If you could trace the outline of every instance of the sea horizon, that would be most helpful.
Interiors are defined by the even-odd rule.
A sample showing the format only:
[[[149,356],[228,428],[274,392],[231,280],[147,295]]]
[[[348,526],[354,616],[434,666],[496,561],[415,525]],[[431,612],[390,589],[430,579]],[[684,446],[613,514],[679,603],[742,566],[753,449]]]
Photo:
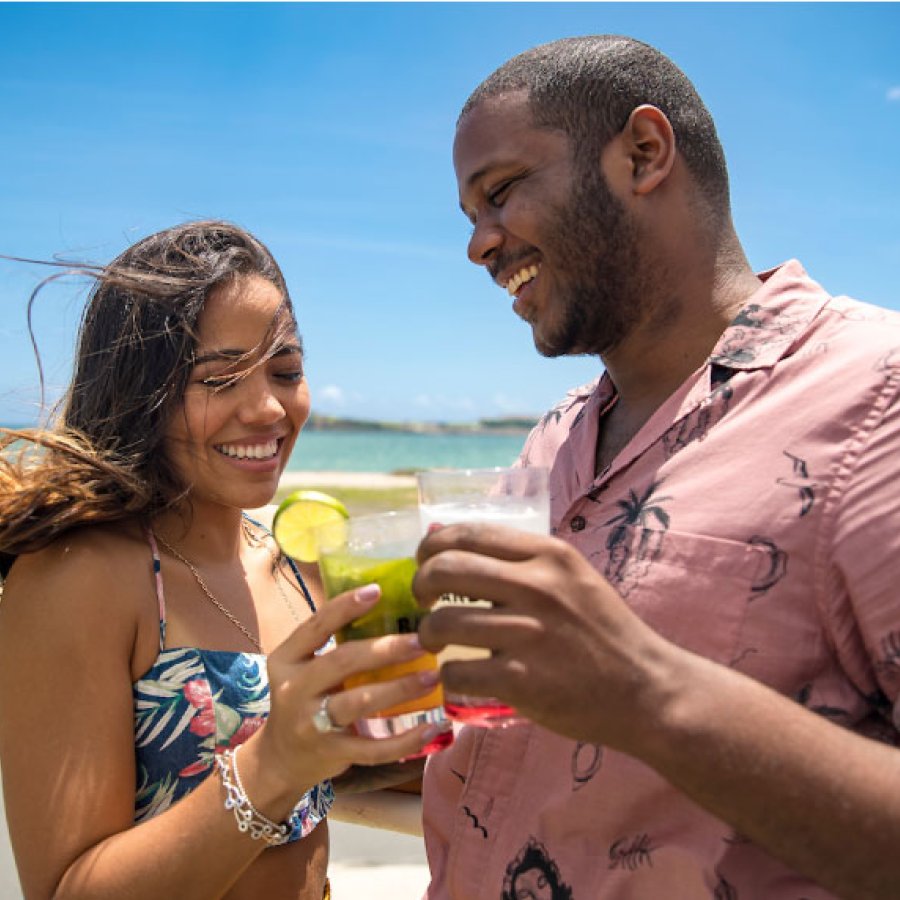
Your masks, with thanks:
[[[333,430],[303,429],[285,468],[288,473],[326,471],[397,474],[409,474],[421,469],[438,468],[484,468],[510,465],[518,458],[527,436],[527,431],[469,431],[427,432],[392,430]],[[12,429],[34,427],[33,424],[4,423],[3,427]]]

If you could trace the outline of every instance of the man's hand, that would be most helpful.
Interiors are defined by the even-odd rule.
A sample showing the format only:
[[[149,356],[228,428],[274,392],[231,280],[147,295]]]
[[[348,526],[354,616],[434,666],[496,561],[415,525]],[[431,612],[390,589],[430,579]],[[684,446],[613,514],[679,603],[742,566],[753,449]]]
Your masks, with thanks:
[[[662,639],[630,611],[619,595],[574,548],[560,540],[503,527],[475,523],[443,527],[431,532],[420,544],[414,590],[421,603],[429,605],[445,592],[493,601],[493,609],[459,606],[441,608],[424,619],[419,630],[422,646],[434,652],[451,643],[490,648],[491,659],[447,663],[441,668],[444,686],[462,694],[497,697],[546,728],[575,739],[610,745],[639,755],[642,739],[649,738],[655,704],[666,684],[666,664],[684,652]]]

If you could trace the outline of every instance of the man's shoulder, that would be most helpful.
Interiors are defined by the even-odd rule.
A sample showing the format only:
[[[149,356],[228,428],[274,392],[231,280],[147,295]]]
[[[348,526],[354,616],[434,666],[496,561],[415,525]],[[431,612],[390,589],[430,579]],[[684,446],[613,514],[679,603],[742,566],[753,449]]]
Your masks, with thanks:
[[[879,372],[900,367],[900,311],[877,305],[844,295],[838,295],[830,298],[823,308],[822,320],[814,325],[807,338],[807,342],[824,342],[828,349],[837,356],[845,359],[849,366],[856,357],[862,364],[871,365]]]
[[[591,397],[598,389],[602,376],[598,376],[597,378],[569,390],[562,399],[543,415],[536,426],[536,430],[544,430],[548,425],[566,422],[570,425],[579,416]]]

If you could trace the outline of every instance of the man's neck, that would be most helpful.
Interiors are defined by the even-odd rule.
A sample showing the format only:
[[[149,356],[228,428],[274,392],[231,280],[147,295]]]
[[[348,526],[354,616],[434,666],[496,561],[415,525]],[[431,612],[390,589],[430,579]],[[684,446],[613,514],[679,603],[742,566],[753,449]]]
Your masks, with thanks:
[[[759,281],[748,268],[718,281],[706,290],[706,299],[701,303],[679,305],[677,316],[661,323],[651,323],[638,329],[602,360],[617,392],[618,400],[603,418],[598,436],[596,459],[596,472],[604,470],[656,411],[688,377],[705,363],[726,328],[759,285]]]

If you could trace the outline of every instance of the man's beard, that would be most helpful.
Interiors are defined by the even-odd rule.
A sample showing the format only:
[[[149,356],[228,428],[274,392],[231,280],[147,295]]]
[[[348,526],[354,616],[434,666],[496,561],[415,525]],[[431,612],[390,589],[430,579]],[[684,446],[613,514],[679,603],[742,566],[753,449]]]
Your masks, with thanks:
[[[646,294],[643,288],[649,274],[643,271],[639,249],[640,241],[637,226],[618,199],[612,194],[602,173],[595,170],[574,175],[569,199],[552,210],[546,238],[542,242],[557,274],[558,293],[552,300],[559,322],[551,333],[535,337],[536,348],[543,356],[580,355],[603,355],[614,349],[626,338],[643,316]]]

